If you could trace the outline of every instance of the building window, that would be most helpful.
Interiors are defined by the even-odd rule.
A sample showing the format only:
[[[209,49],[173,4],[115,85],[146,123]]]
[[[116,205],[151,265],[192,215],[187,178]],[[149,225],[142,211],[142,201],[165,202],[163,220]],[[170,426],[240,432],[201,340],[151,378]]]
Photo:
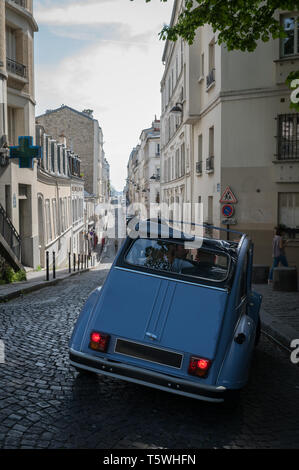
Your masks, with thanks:
[[[57,226],[57,208],[56,199],[53,199],[52,201],[52,205],[53,223],[53,235],[55,239],[58,235]]]
[[[16,119],[16,109],[14,108],[8,107],[8,140],[10,145],[17,145],[16,138],[16,125],[15,127]]]
[[[291,192],[287,193],[278,193],[278,202],[279,214],[278,216],[279,220],[279,224],[289,229],[297,229],[295,234],[298,239],[299,237],[299,192]]]
[[[209,45],[209,68],[207,78],[207,82],[206,83],[208,89],[215,81],[215,40],[213,39]]]
[[[299,113],[295,114],[278,115],[278,145],[277,154],[278,160],[299,159]]]
[[[51,142],[51,170],[54,174],[55,170],[55,143],[53,142]]]
[[[57,165],[58,173],[61,173],[61,147],[59,146],[57,146]]]
[[[184,142],[181,146],[181,176],[184,176],[185,174],[185,146]]]
[[[293,160],[299,158],[299,114],[282,114],[278,116],[278,137],[277,154],[278,160]]]
[[[8,58],[14,61],[16,61],[16,31],[9,27],[7,27],[6,30],[6,54]]]
[[[46,228],[46,235],[47,243],[49,243],[52,239],[52,235],[51,218],[50,201],[48,198],[45,202],[45,210]]]
[[[202,168],[203,150],[203,140],[202,135],[199,135],[198,138],[198,159],[196,163],[196,173],[200,175],[201,173],[202,175]]]
[[[286,37],[281,39],[281,56],[287,56],[299,54],[299,14],[292,14],[294,15],[282,16],[282,23],[286,36]]]

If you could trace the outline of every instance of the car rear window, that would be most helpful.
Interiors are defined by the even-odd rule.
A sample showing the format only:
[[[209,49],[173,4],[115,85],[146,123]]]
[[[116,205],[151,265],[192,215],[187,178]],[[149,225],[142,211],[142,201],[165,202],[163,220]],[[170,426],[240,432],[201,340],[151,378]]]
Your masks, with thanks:
[[[222,282],[227,278],[230,265],[230,256],[224,253],[200,248],[186,247],[184,243],[166,240],[137,239],[133,243],[126,254],[125,259],[126,263],[159,273],[176,273],[185,276],[197,278],[217,282]]]

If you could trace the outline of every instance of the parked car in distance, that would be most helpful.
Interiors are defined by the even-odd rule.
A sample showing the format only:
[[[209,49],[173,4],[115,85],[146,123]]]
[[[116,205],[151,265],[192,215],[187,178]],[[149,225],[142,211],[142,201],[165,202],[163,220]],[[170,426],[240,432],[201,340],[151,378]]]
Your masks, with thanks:
[[[229,241],[185,234],[159,221],[149,225],[149,220],[138,223],[138,236],[134,239],[129,236],[118,253],[102,288],[98,288],[91,293],[79,316],[69,344],[70,362],[77,370],[104,375],[185,396],[213,402],[223,402],[245,386],[247,382],[254,348],[258,341],[260,332],[260,320],[259,313],[262,297],[252,291],[251,282],[253,246],[247,235],[240,235],[238,241]]]

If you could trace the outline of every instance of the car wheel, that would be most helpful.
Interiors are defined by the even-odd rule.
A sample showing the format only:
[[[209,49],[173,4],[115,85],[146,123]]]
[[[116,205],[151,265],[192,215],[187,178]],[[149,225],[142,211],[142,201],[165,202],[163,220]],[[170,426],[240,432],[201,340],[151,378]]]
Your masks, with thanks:
[[[256,330],[255,345],[256,346],[257,346],[260,340],[261,332],[261,321],[259,317],[257,326]]]

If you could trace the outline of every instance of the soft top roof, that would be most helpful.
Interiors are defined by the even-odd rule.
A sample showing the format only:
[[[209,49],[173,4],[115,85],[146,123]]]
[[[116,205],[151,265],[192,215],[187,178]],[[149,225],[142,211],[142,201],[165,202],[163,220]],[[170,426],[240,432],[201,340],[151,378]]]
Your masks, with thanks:
[[[198,242],[202,247],[204,249],[223,252],[235,258],[238,256],[238,248],[241,242],[237,241],[227,241],[219,239],[211,238],[204,236],[197,236],[189,234],[172,227],[166,221],[148,219],[148,220],[141,221],[136,224],[135,229],[139,238],[163,239],[167,239],[178,242],[187,243]],[[211,227],[222,231],[224,230],[216,227]],[[202,228],[211,228],[208,226],[204,226],[203,224]],[[245,236],[238,232],[232,232],[241,235]]]

